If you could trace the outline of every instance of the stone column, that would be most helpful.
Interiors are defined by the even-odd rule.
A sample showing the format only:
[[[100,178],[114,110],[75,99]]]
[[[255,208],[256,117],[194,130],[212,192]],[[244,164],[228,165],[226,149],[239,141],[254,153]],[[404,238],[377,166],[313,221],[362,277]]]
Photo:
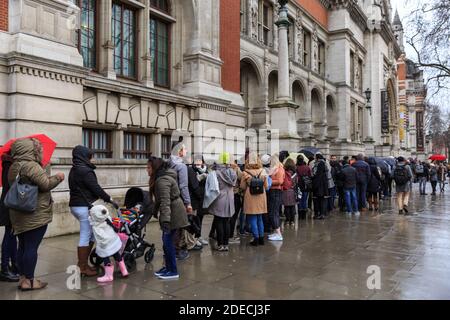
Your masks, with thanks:
[[[112,0],[105,0],[100,2],[100,7],[99,36],[100,49],[99,60],[99,67],[100,73],[110,79],[115,80],[116,78],[116,74],[114,68],[114,61],[113,59],[114,47],[112,39],[112,28],[111,24],[112,14]]]
[[[149,36],[150,34],[149,27],[150,19],[149,12],[150,4],[150,0],[143,0],[143,4],[145,5],[145,9],[139,10],[139,16],[138,20],[140,25],[139,42],[138,62],[139,66],[138,70],[139,74],[139,79],[141,83],[148,87],[153,87],[153,79],[151,67],[150,44],[150,40]]]
[[[289,59],[288,36],[288,30],[290,23],[287,15],[288,11],[285,5],[282,5],[279,12],[279,20],[275,23],[278,27],[278,35],[279,39],[278,43],[278,57],[279,61],[278,74],[278,100],[285,101],[291,100],[290,96],[289,79]]]

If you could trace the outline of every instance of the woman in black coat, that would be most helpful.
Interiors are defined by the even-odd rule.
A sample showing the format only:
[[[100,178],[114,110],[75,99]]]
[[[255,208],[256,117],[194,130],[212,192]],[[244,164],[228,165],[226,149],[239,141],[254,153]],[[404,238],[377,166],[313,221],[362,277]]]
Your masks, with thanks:
[[[16,263],[17,249],[17,239],[13,232],[9,216],[9,209],[4,204],[4,200],[10,187],[8,179],[8,175],[9,169],[12,163],[12,159],[10,154],[2,154],[2,191],[0,201],[0,226],[5,226],[5,231],[2,243],[1,266],[0,277],[0,281],[13,282],[19,282],[19,276],[17,273]]]
[[[99,199],[112,204],[115,208],[119,207],[105,191],[101,187],[98,183],[96,175],[94,171],[96,169],[95,165],[91,163],[93,156],[93,152],[85,146],[77,146],[72,150],[73,161],[73,165],[70,171],[69,177],[70,200],[69,204],[72,215],[80,222],[80,237],[78,249],[78,264],[82,275],[91,276],[97,275],[97,271],[88,265],[88,259],[94,243],[94,239],[92,229],[88,219],[89,215],[89,208],[92,203]]]
[[[315,212],[314,219],[324,219],[327,212],[328,199],[329,195],[328,183],[327,170],[325,162],[322,157],[321,159],[320,157],[316,159],[315,170],[313,170],[312,184],[313,190],[314,212]]]
[[[369,180],[367,189],[369,206],[369,210],[374,210],[378,211],[379,207],[378,198],[379,200],[378,193],[380,192],[381,188],[382,181],[379,168],[378,167],[375,159],[373,158],[369,158],[368,161],[369,167],[370,165],[371,176]]]

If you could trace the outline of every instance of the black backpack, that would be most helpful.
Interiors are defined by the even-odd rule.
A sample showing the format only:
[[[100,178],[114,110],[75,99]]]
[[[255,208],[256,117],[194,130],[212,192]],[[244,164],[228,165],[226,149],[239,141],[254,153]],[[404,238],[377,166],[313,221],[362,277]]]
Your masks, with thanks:
[[[264,192],[264,180],[260,178],[262,171],[256,176],[252,175],[250,172],[246,171],[252,178],[250,182],[249,188],[251,196],[252,195],[256,195],[263,194]]]
[[[410,179],[406,166],[397,166],[394,171],[394,179],[396,184],[399,185],[404,185],[408,183]]]

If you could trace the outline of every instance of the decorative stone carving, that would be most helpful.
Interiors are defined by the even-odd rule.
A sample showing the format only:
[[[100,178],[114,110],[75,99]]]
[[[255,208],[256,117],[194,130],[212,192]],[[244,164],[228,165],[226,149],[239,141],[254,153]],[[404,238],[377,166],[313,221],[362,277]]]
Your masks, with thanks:
[[[353,61],[354,67],[354,89],[357,91],[361,90],[360,89],[360,85],[361,71],[359,65],[359,53],[358,48],[355,52]]]
[[[257,40],[258,38],[258,0],[250,0],[251,2],[251,8],[250,6],[251,12],[251,33],[252,39]]]
[[[319,42],[318,38],[317,25],[314,25],[314,29],[312,35],[312,60],[311,62],[313,71],[318,72],[319,70]]]
[[[273,46],[275,51],[278,51],[278,31],[276,23],[279,19],[279,11],[281,7],[277,0],[275,1],[273,8],[273,20],[274,24],[273,25],[274,29],[273,36]]]
[[[297,35],[297,62],[301,64],[303,64],[303,60],[304,44],[303,42],[304,38],[303,34],[302,11],[299,9],[297,9],[296,21],[295,23]]]

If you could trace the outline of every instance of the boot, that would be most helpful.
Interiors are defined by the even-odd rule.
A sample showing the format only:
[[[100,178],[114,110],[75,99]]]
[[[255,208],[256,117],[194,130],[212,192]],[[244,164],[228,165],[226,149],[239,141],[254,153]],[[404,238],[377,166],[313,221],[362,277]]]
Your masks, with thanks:
[[[25,279],[22,283],[20,287],[20,290],[25,291],[38,290],[43,289],[49,284],[36,279]]]
[[[258,242],[259,245],[264,245],[264,237],[259,237]]]
[[[103,268],[105,268],[105,273],[103,277],[101,277],[97,278],[97,282],[102,283],[111,282],[115,279],[113,277],[114,269],[114,265],[112,264],[108,265],[107,265]]]
[[[124,260],[123,259],[118,263],[120,271],[123,277],[127,277],[129,274],[126,267]]]
[[[306,214],[307,214],[306,210],[300,210],[299,216],[301,220],[305,220],[306,218]]]
[[[97,271],[90,269],[88,264],[88,260],[91,248],[88,246],[84,247],[78,247],[78,264],[77,264],[80,269],[80,272],[82,276],[86,276],[88,277],[95,276],[97,275]]]
[[[250,243],[251,246],[256,246],[254,247],[258,246],[259,238],[254,238]]]

